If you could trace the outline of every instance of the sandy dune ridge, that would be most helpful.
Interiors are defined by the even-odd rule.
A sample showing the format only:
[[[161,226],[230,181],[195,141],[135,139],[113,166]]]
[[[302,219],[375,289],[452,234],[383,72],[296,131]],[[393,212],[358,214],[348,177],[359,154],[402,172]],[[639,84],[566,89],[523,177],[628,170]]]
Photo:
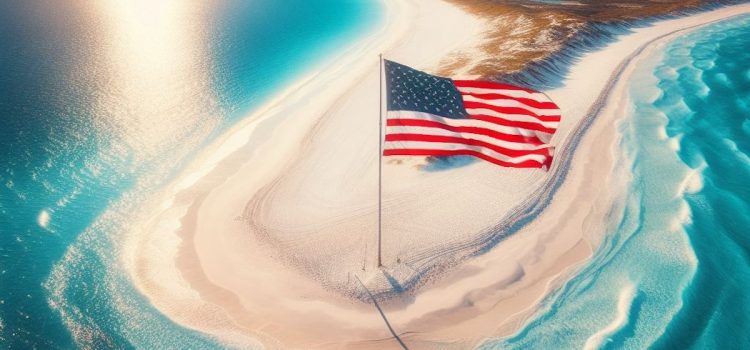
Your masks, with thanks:
[[[563,88],[546,92],[561,106],[563,121],[553,141],[559,149],[552,171],[506,169],[482,162],[442,171],[422,171],[423,158],[387,158],[384,167],[384,269],[375,268],[378,110],[378,88],[377,53],[384,52],[388,58],[428,71],[438,68],[442,56],[476,45],[486,23],[445,2],[388,0],[388,21],[381,29],[313,73],[249,117],[202,153],[181,177],[155,197],[135,223],[122,257],[137,286],[159,310],[183,325],[211,334],[230,345],[281,348],[379,348],[396,345],[375,308],[357,298],[365,295],[356,280],[357,276],[374,292],[398,291],[382,302],[395,331],[413,348],[473,346],[486,337],[510,334],[532,313],[538,301],[589,257],[610,222],[622,213],[616,203],[628,179],[617,149],[616,121],[627,113],[627,77],[637,61],[673,35],[750,10],[746,4],[667,21],[639,30],[602,50],[585,55],[571,71]],[[439,23],[457,23],[446,31]],[[500,245],[489,244],[499,237],[505,237]]]

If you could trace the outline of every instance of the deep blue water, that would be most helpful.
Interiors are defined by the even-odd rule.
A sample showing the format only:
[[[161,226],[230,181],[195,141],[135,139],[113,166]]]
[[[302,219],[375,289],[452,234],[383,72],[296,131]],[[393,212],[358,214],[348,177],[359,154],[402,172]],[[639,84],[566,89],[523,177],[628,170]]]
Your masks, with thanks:
[[[219,1],[202,4],[178,0],[84,1],[11,0],[0,3],[0,186],[0,348],[68,348],[86,346],[96,348],[209,348],[217,345],[210,339],[177,326],[157,312],[133,288],[118,263],[117,244],[129,217],[148,194],[168,181],[198,149],[299,76],[344,49],[346,45],[373,28],[382,14],[377,1],[353,0]]]
[[[618,126],[623,136],[616,151],[622,155],[617,169],[622,175],[632,174],[620,203],[624,206],[623,215],[612,215],[611,228],[591,261],[558,290],[545,300],[543,306],[522,330],[507,338],[487,341],[481,348],[524,349],[528,348],[559,349],[589,348],[594,349],[750,349],[750,299],[747,290],[750,285],[750,102],[750,15],[704,28],[669,43],[662,55],[653,56],[629,79],[632,102],[630,114]]]

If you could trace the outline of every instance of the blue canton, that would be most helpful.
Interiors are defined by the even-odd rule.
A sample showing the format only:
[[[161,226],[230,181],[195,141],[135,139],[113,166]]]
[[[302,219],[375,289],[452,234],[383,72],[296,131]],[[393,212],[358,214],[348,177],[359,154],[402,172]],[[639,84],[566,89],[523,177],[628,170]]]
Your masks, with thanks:
[[[387,111],[410,111],[423,112],[444,117],[458,119],[468,118],[461,95],[450,79],[434,76],[395,62],[384,60],[387,96]]]

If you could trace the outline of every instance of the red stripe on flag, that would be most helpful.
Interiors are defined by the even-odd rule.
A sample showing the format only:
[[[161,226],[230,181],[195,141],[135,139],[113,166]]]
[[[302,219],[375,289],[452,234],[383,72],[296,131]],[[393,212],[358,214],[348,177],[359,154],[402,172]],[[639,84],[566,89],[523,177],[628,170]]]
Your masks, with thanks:
[[[481,120],[500,125],[514,127],[521,129],[526,129],[552,134],[557,130],[553,128],[548,128],[536,123],[526,122],[513,121],[493,116],[483,115],[476,115],[472,114],[471,117],[473,119]]]
[[[547,148],[543,148],[531,150],[520,150],[510,149],[483,141],[469,138],[439,135],[413,134],[389,134],[385,136],[385,141],[410,141],[461,144],[487,148],[501,154],[511,157],[519,157],[527,155],[544,155],[549,156],[549,152]]]
[[[454,132],[465,133],[469,133],[488,136],[504,141],[536,145],[544,144],[544,142],[535,136],[527,136],[506,134],[485,128],[464,126],[453,126],[439,122],[415,119],[388,119],[386,123],[389,126],[404,126],[427,127],[431,127],[438,128]]]

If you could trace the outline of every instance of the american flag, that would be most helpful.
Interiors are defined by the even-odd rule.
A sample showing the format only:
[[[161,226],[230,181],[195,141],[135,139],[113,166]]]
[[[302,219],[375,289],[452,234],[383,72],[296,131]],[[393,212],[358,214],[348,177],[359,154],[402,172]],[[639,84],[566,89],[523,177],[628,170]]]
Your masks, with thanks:
[[[548,144],[561,119],[559,107],[544,94],[530,89],[493,82],[468,80],[453,80],[428,74],[395,62],[384,60],[387,96],[387,118],[383,156],[447,156],[464,155],[473,156],[504,167],[527,168],[549,168],[552,160],[552,147]]]

